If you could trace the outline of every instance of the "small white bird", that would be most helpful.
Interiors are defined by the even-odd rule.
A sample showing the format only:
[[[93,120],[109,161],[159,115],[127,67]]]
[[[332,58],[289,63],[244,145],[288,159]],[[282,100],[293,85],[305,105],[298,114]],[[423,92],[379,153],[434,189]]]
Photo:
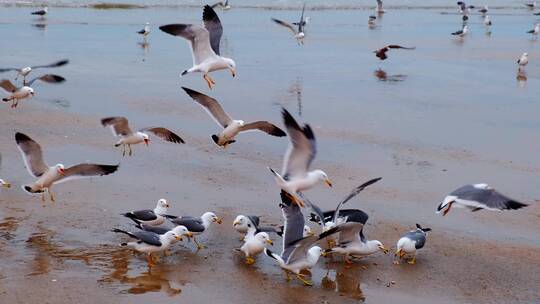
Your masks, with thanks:
[[[520,70],[525,67],[528,63],[529,62],[528,57],[528,53],[524,52],[521,56],[517,61],[518,65],[518,69]]]
[[[305,4],[303,6],[301,17],[299,22],[293,22],[291,25],[290,23],[274,18],[270,18],[277,24],[283,26],[289,29],[293,34],[299,45],[303,45],[303,39],[305,38],[305,34],[304,29],[307,24],[309,21],[309,17],[304,18]]]
[[[0,68],[0,73],[5,72],[12,71],[16,71],[17,73],[15,80],[17,80],[19,76],[23,76],[23,84],[26,85],[26,78],[30,73],[32,71],[36,69],[43,68],[51,68],[60,67],[65,65],[69,63],[69,60],[65,59],[46,65],[28,66],[20,68]]]
[[[225,0],[224,2],[222,1],[220,1],[216,3],[211,6],[213,8],[219,7],[224,10],[228,10],[232,8],[231,7],[229,3],[229,0]]]
[[[490,15],[485,15],[484,17],[483,24],[487,27],[488,27],[492,26],[492,22],[489,16]]]
[[[183,238],[172,231],[169,231],[162,235],[157,234],[152,232],[144,231],[138,231],[130,232],[118,229],[114,229],[111,231],[118,233],[122,233],[138,240],[133,242],[128,242],[120,244],[122,246],[126,246],[130,247],[139,252],[146,253],[147,257],[148,266],[151,267],[155,264],[151,255],[156,252],[160,252],[164,251],[169,248],[171,244],[176,241],[181,241]]]
[[[42,76],[37,77],[26,83],[21,87],[17,88],[10,80],[4,79],[0,81],[0,87],[1,87],[10,94],[10,95],[2,99],[5,103],[6,102],[12,101],[11,107],[16,109],[19,101],[32,98],[35,94],[34,90],[31,86],[35,81],[39,80],[48,83],[60,83],[65,81],[65,78],[57,75],[51,74],[47,74]]]
[[[146,22],[146,23],[143,29],[139,30],[137,33],[141,35],[145,38],[150,34],[150,29],[149,22]]]
[[[54,166],[50,167],[44,162],[41,146],[35,141],[23,133],[15,133],[15,139],[21,153],[25,164],[28,171],[32,176],[38,178],[35,182],[29,185],[24,185],[23,189],[30,194],[41,193],[42,201],[45,201],[45,190],[49,193],[51,201],[56,201],[51,190],[53,185],[76,178],[80,178],[96,176],[101,176],[111,174],[117,171],[119,165],[107,165],[83,163],[67,168],[62,164],[58,164]]]
[[[535,27],[531,30],[530,30],[526,32],[530,34],[534,37],[537,37],[540,32],[540,23],[536,23]]]
[[[230,144],[235,143],[235,138],[239,133],[243,132],[259,130],[273,136],[280,137],[286,136],[285,132],[273,124],[267,121],[257,121],[249,123],[246,123],[242,120],[236,120],[230,117],[224,110],[217,100],[199,92],[190,89],[185,87],[182,87],[187,94],[195,101],[201,105],[214,120],[219,125],[223,128],[223,131],[217,135],[213,134],[211,137],[216,144],[225,148]]]
[[[468,27],[469,26],[465,25],[461,28],[463,29],[452,33],[453,36],[463,37],[467,35],[468,33]]]
[[[31,15],[36,15],[43,16],[47,14],[48,12],[48,8],[47,6],[39,10],[31,12]]]
[[[200,235],[208,230],[209,226],[213,223],[222,224],[222,219],[212,212],[206,212],[200,217],[185,216],[179,217],[168,215],[165,216],[170,219],[172,223],[178,225],[185,226],[189,231],[193,233],[193,239],[197,246],[198,250],[205,248],[196,240],[195,236]]]
[[[164,140],[174,143],[185,143],[182,138],[167,128],[157,127],[144,128],[134,133],[130,128],[127,118],[123,117],[107,117],[100,120],[104,127],[110,126],[114,136],[119,136],[120,140],[114,145],[116,147],[123,146],[123,156],[125,156],[127,146],[129,150],[129,156],[133,155],[131,145],[143,143],[148,146],[150,141],[149,136],[146,132],[150,132]]]
[[[407,255],[413,255],[412,259],[407,262],[410,264],[416,264],[416,254],[417,250],[423,248],[425,244],[426,240],[427,232],[431,231],[431,228],[423,228],[418,224],[416,224],[417,229],[406,233],[403,237],[398,240],[397,245],[397,250],[395,254],[396,259],[394,260],[394,264],[399,264],[401,259]]]
[[[143,210],[138,210],[129,212],[122,214],[124,216],[133,220],[136,224],[142,223],[146,225],[155,226],[163,224],[166,221],[164,216],[167,212],[167,211],[170,206],[166,199],[159,199],[155,208],[152,210],[147,209]]]
[[[253,257],[261,253],[265,249],[268,244],[273,246],[273,242],[269,237],[268,233],[264,232],[260,232],[254,235],[246,235],[244,244],[241,246],[240,251],[244,253],[246,258],[245,262],[247,265],[251,265],[256,262]]]

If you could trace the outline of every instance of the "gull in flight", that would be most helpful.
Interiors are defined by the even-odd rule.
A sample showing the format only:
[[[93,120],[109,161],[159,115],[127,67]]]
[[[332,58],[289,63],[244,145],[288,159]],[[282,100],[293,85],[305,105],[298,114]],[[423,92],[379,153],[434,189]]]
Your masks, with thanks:
[[[188,88],[182,87],[187,94],[194,100],[202,106],[215,121],[219,125],[223,128],[223,131],[218,134],[213,134],[211,137],[216,144],[225,148],[236,141],[235,138],[239,133],[243,132],[259,130],[271,135],[278,137],[286,136],[285,132],[273,124],[267,121],[257,121],[249,123],[246,123],[242,120],[236,120],[230,117],[224,110],[217,100],[201,93]]]
[[[12,71],[16,71],[17,73],[15,80],[17,80],[19,76],[23,76],[23,84],[26,85],[26,78],[33,70],[41,68],[51,68],[60,67],[65,65],[69,63],[69,60],[65,59],[46,65],[28,66],[20,68],[0,68],[0,73],[5,72]]]
[[[203,11],[203,27],[198,25],[188,24],[172,24],[161,26],[160,30],[174,36],[179,36],[187,40],[191,47],[193,62],[193,67],[183,71],[181,76],[195,72],[202,72],[205,79],[210,89],[215,85],[215,81],[209,76],[209,72],[225,69],[229,69],[234,78],[236,74],[236,63],[232,59],[221,56],[219,47],[223,29],[220,21],[215,11],[210,6],[206,5]]]
[[[31,12],[31,15],[36,15],[43,16],[47,14],[48,12],[48,8],[47,6],[39,10]]]
[[[0,85],[5,91],[9,93],[9,96],[3,98],[2,101],[7,102],[12,101],[11,108],[16,108],[19,101],[32,98],[35,94],[34,90],[31,86],[35,81],[39,80],[48,83],[61,83],[65,81],[65,78],[57,75],[51,74],[48,74],[35,78],[28,82],[24,85],[20,87],[16,87],[12,82],[6,79],[0,80]]]
[[[117,165],[106,165],[86,163],[80,164],[65,168],[63,164],[58,164],[54,166],[50,167],[44,162],[41,146],[35,141],[23,133],[15,133],[15,139],[21,153],[26,167],[28,171],[32,176],[38,178],[35,182],[29,185],[24,185],[23,189],[29,193],[41,193],[42,201],[45,201],[45,189],[49,194],[51,201],[56,201],[51,190],[53,185],[76,178],[81,178],[107,175],[116,172],[119,166]]]
[[[267,232],[259,232],[254,235],[246,235],[244,240],[244,244],[239,248],[239,251],[243,252],[246,258],[245,262],[247,265],[251,265],[255,263],[255,259],[253,257],[259,254],[265,250],[267,245],[273,245],[273,241],[270,238]]]
[[[431,228],[423,228],[420,224],[416,224],[417,229],[408,232],[402,237],[398,240],[397,245],[397,249],[395,255],[396,258],[393,263],[397,265],[400,264],[400,260],[407,255],[413,255],[412,259],[407,262],[410,264],[416,264],[416,251],[424,247],[426,240],[427,232],[431,231]]]
[[[169,231],[162,235],[157,234],[152,232],[144,231],[136,231],[130,232],[119,229],[113,229],[112,231],[116,233],[122,233],[127,235],[137,240],[137,241],[122,243],[119,245],[130,247],[139,252],[146,253],[147,257],[148,266],[151,267],[154,265],[154,262],[152,254],[156,252],[166,251],[175,241],[181,241],[182,237],[174,232],[173,231]]]
[[[10,188],[11,186],[11,184],[0,178],[0,188]],[[2,158],[0,154],[0,167],[1,169]]]
[[[384,47],[374,51],[373,52],[380,60],[384,60],[388,58],[387,54],[386,53],[391,49],[398,49],[413,50],[416,48],[414,47],[405,47],[397,45],[388,45]]]
[[[473,212],[485,209],[494,211],[511,210],[519,209],[527,206],[527,204],[522,203],[503,195],[485,183],[478,184],[466,185],[459,188],[447,195],[437,208],[437,213],[443,213],[443,216],[447,215],[451,208],[454,206],[462,208],[467,208]]]
[[[147,37],[150,33],[150,29],[149,22],[146,22],[146,23],[143,29],[139,30],[137,33],[141,35],[146,39]]]
[[[114,135],[120,137],[119,141],[114,146],[116,147],[123,146],[123,156],[125,156],[127,146],[129,150],[129,156],[133,155],[131,145],[143,143],[148,146],[150,141],[149,136],[146,132],[152,133],[162,139],[174,143],[185,143],[182,138],[167,128],[159,127],[155,127],[143,128],[136,132],[134,132],[130,129],[127,118],[123,117],[109,117],[101,119],[101,122],[104,127],[110,126]]]
[[[287,22],[275,18],[271,18],[274,22],[291,30],[294,36],[293,36],[301,46],[303,43],[303,39],[305,38],[305,34],[304,29],[307,24],[309,21],[309,17],[305,18],[304,19],[305,4],[304,4],[302,9],[302,13],[299,22],[295,22],[291,24]]]
[[[223,10],[227,10],[231,9],[231,7],[229,3],[229,0],[224,0],[226,1],[220,1],[216,3],[211,6],[213,8],[219,7],[223,9]]]
[[[137,224],[141,224],[153,226],[161,225],[166,221],[164,216],[167,212],[167,211],[170,206],[166,199],[159,199],[156,206],[153,210],[148,209],[140,210],[133,211],[122,214],[124,216],[131,219]]]
[[[332,187],[332,183],[325,172],[321,170],[308,171],[310,166],[316,155],[316,139],[311,127],[306,123],[302,128],[286,109],[282,109],[282,115],[289,139],[290,143],[287,151],[284,157],[283,164],[283,168],[281,174],[278,173],[271,168],[269,168],[275,177],[275,181],[280,188],[293,196],[294,201],[301,206],[305,206],[303,202],[295,197],[294,195],[302,191],[307,190],[315,186],[319,182],[323,181],[330,187]]]
[[[210,224],[215,223],[220,224],[222,223],[222,219],[216,216],[216,214],[212,212],[206,212],[200,217],[184,216],[178,217],[169,215],[165,215],[171,222],[177,225],[185,226],[189,231],[193,233],[193,239],[197,246],[198,250],[202,249],[205,247],[199,243],[195,237],[197,235],[204,233],[209,228]]]

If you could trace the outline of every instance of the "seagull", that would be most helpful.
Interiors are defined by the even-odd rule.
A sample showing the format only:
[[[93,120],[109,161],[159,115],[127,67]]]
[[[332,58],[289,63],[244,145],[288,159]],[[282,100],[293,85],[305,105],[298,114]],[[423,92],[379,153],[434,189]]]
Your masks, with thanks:
[[[168,232],[168,231],[172,231],[176,233],[177,235],[181,236],[185,236],[189,238],[193,237],[193,234],[184,226],[178,225],[171,229],[166,227],[154,226],[142,223],[137,221],[135,225],[135,227],[141,230],[155,233],[161,235],[162,235]]]
[[[540,32],[540,23],[537,23],[533,29],[526,32],[532,35],[533,37],[537,37]]]
[[[159,199],[156,206],[153,210],[149,210],[149,209],[133,211],[122,214],[124,216],[131,219],[138,225],[142,223],[147,226],[157,226],[162,224],[166,221],[164,216],[170,206],[166,199]]]
[[[413,255],[412,259],[407,262],[410,264],[416,264],[416,251],[424,247],[426,240],[427,232],[431,231],[431,228],[423,228],[418,224],[416,224],[417,229],[408,232],[402,237],[398,240],[397,245],[397,250],[395,254],[396,259],[394,260],[394,264],[400,264],[400,259],[408,254]]]
[[[286,136],[286,133],[278,127],[267,121],[257,121],[249,123],[246,123],[242,120],[236,120],[231,118],[224,110],[217,100],[201,93],[182,86],[184,90],[191,98],[202,106],[214,120],[217,124],[223,127],[223,131],[218,135],[214,134],[211,137],[216,144],[225,148],[230,144],[235,142],[235,137],[240,133],[250,131],[259,130],[271,135],[278,137]]]
[[[238,215],[233,222],[233,228],[238,232],[245,235],[240,240],[244,241],[246,237],[252,236],[260,232],[276,232],[275,228],[269,227],[259,227],[260,219],[258,216],[252,215]]]
[[[213,9],[219,6],[221,8],[224,10],[228,10],[232,8],[231,7],[229,3],[229,0],[224,0],[226,1],[220,1],[216,3],[211,6]]]
[[[11,184],[0,178],[0,188],[10,188],[11,186]],[[0,154],[0,167],[1,169],[2,158]]]
[[[332,183],[325,172],[321,170],[308,171],[310,166],[316,155],[316,141],[315,136],[310,126],[306,124],[301,128],[294,118],[287,110],[283,108],[282,113],[283,118],[289,137],[289,146],[283,161],[283,167],[281,175],[271,168],[269,168],[275,177],[275,181],[280,188],[285,191],[292,194],[296,203],[303,207],[304,203],[297,199],[294,195],[300,192],[311,188],[321,181],[323,181],[330,187],[332,187]]]
[[[270,238],[267,232],[259,232],[254,235],[246,235],[244,243],[239,250],[244,253],[246,258],[245,263],[248,265],[252,265],[256,260],[252,257],[261,253],[265,249],[268,244],[273,246],[273,242]]]
[[[492,26],[492,22],[489,16],[490,15],[485,15],[484,18],[483,22],[485,26],[489,27]]]
[[[185,216],[179,217],[169,215],[165,215],[171,222],[177,225],[181,225],[186,227],[189,231],[193,233],[193,239],[197,246],[198,250],[205,248],[196,240],[195,236],[201,234],[206,231],[209,227],[211,223],[215,223],[222,224],[222,219],[218,217],[212,212],[206,212],[200,217]]]
[[[315,231],[308,225],[304,225],[303,233],[303,237],[306,237],[315,235]],[[284,226],[279,226],[279,230],[278,231],[274,230],[274,231],[278,236],[282,237],[284,233]]]
[[[484,15],[487,14],[488,10],[488,6],[486,5],[484,5],[484,7],[482,9],[478,10],[478,12]]]
[[[146,22],[146,23],[143,29],[137,32],[138,34],[143,35],[144,39],[145,38],[150,34],[150,29],[149,22]]]
[[[48,83],[61,83],[65,81],[65,78],[57,75],[51,74],[47,74],[42,76],[37,77],[26,83],[21,87],[16,87],[10,80],[4,79],[0,81],[0,85],[6,92],[10,93],[10,95],[2,99],[5,103],[6,102],[12,101],[11,107],[16,108],[20,100],[30,99],[35,95],[35,91],[31,86],[35,81],[39,80]]]
[[[475,8],[475,6],[471,5],[467,6],[465,2],[461,1],[460,1],[456,3],[459,7],[459,12],[463,14],[464,15],[468,15],[466,14],[470,13],[470,10]]]
[[[468,32],[468,26],[466,25],[464,25],[462,29],[462,30],[457,31],[452,33],[453,36],[457,36],[462,37],[466,36]]]
[[[285,273],[288,282],[290,279],[289,273],[294,273],[297,279],[306,285],[311,286],[313,283],[303,278],[306,276],[300,272],[303,270],[312,268],[317,262],[319,258],[324,252],[321,247],[314,245],[324,237],[317,235],[303,237],[304,218],[299,206],[294,203],[294,196],[282,190],[281,195],[282,204],[280,204],[284,220],[283,251],[279,255],[266,248],[264,253],[268,256],[276,260]]]
[[[386,54],[390,49],[400,49],[413,50],[416,48],[414,47],[404,47],[397,45],[388,45],[384,47],[374,51],[372,52],[376,54],[376,55],[380,60],[384,60],[388,58]]]
[[[375,10],[377,14],[381,14],[385,13],[385,10],[383,8],[383,1],[381,0],[376,0],[377,4],[376,8]]]
[[[43,16],[47,14],[48,12],[48,7],[45,7],[41,9],[36,11],[31,12],[31,15],[36,15]]]
[[[377,17],[373,15],[370,15],[368,18],[368,25],[370,26],[374,26],[376,25],[376,21]]]
[[[292,31],[293,34],[299,45],[303,45],[303,38],[305,38],[305,35],[304,28],[307,24],[309,20],[309,18],[304,19],[305,3],[304,4],[302,9],[302,13],[299,22],[295,22],[291,24],[287,22],[274,18],[271,18],[271,20],[278,24],[287,28]]]
[[[69,63],[69,60],[65,59],[46,65],[28,66],[20,68],[0,68],[0,73],[5,72],[12,71],[16,71],[17,73],[15,80],[17,80],[19,76],[23,76],[23,84],[26,85],[26,78],[30,73],[32,70],[42,68],[51,68],[60,67],[65,65]]]
[[[518,70],[522,70],[528,63],[528,53],[524,52],[521,56],[517,61],[518,65]]]
[[[536,1],[531,2],[525,3],[525,7],[526,6],[531,9],[534,9],[536,6]]]
[[[101,122],[104,127],[111,127],[114,136],[119,136],[120,140],[113,146],[118,147],[122,145],[123,149],[123,156],[125,156],[127,146],[129,150],[129,156],[133,155],[132,154],[131,144],[132,145],[143,143],[148,146],[150,141],[149,136],[146,132],[150,132],[164,140],[174,143],[185,143],[182,138],[167,128],[159,127],[154,127],[144,128],[134,133],[130,128],[127,118],[123,117],[109,117],[101,119]]]
[[[86,163],[75,165],[66,169],[63,164],[58,164],[54,166],[50,167],[44,162],[41,146],[35,141],[23,133],[15,133],[15,139],[21,153],[26,167],[30,174],[38,179],[32,184],[23,186],[24,190],[32,194],[37,193],[41,193],[42,201],[45,201],[45,189],[49,194],[51,201],[55,201],[54,196],[51,190],[53,185],[72,179],[96,176],[101,176],[111,174],[117,171],[119,165],[106,165]]]
[[[206,5],[203,11],[203,19],[204,27],[191,24],[172,24],[161,26],[160,30],[174,36],[180,36],[187,40],[191,46],[193,61],[193,67],[182,72],[182,76],[188,73],[199,72],[205,73],[203,77],[211,90],[215,82],[207,73],[228,68],[231,72],[234,78],[236,74],[236,63],[232,59],[220,56],[219,44],[223,31],[221,23],[215,11],[210,6]]]
[[[445,197],[443,201],[437,206],[437,213],[443,212],[443,216],[447,214],[453,206],[464,208],[467,208],[474,212],[484,209],[495,211],[518,209],[528,206],[528,205],[509,198],[503,195],[485,183],[478,184],[466,185],[455,190]]]
[[[138,240],[133,242],[121,243],[120,246],[127,246],[132,248],[139,252],[147,253],[147,258],[148,266],[150,267],[154,265],[152,253],[157,252],[164,251],[170,247],[173,242],[178,240],[182,240],[181,236],[172,231],[169,231],[162,235],[157,234],[152,232],[144,231],[138,231],[130,232],[118,229],[111,230],[116,233],[122,233],[127,235]]]

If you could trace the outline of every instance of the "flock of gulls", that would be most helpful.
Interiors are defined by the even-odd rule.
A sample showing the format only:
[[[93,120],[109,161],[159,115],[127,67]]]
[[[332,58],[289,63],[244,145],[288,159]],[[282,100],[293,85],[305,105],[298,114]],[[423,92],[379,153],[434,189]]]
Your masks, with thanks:
[[[281,109],[283,129],[275,123],[263,120],[250,122],[232,118],[215,98],[182,86],[186,94],[202,107],[219,126],[219,132],[210,136],[215,144],[224,148],[234,143],[239,134],[248,131],[260,131],[275,137],[288,137],[289,145],[284,155],[281,172],[269,168],[280,194],[281,201],[279,205],[284,219],[280,228],[260,226],[260,216],[240,214],[231,225],[241,236],[242,245],[236,250],[245,256],[245,263],[250,265],[256,262],[255,257],[262,255],[272,259],[284,272],[288,281],[293,276],[306,285],[313,285],[304,272],[316,265],[321,256],[342,255],[345,264],[353,263],[355,259],[381,252],[386,254],[388,250],[380,241],[368,239],[363,230],[369,217],[364,211],[354,208],[344,209],[345,205],[360,193],[382,179],[374,178],[356,187],[337,204],[335,209],[324,211],[309,199],[305,193],[319,184],[333,185],[329,177],[323,170],[310,168],[317,154],[316,136],[309,124],[301,124],[285,109]],[[134,223],[131,230],[112,229],[132,239],[121,244],[147,255],[149,268],[155,263],[155,253],[164,252],[177,242],[186,239],[193,240],[199,250],[205,247],[196,239],[214,224],[221,224],[223,220],[213,212],[205,212],[201,216],[173,215],[168,212],[171,206],[166,199],[159,199],[154,209],[130,211],[121,215]],[[204,6],[202,24],[169,24],[158,27],[165,33],[185,39],[190,45],[194,64],[180,74],[201,73],[210,90],[216,84],[208,73],[219,70],[229,70],[234,78],[236,71],[236,62],[232,59],[220,55],[220,43],[223,27],[214,8],[231,9],[229,1]],[[45,202],[47,192],[51,201],[55,200],[52,190],[57,184],[77,178],[111,175],[119,169],[119,165],[83,163],[67,167],[62,164],[50,166],[45,162],[41,145],[28,135],[17,132],[14,137],[28,171],[35,181],[22,186],[27,193],[40,195]],[[483,182],[461,187],[447,195],[437,207],[436,212],[446,216],[453,207],[467,208],[472,211],[519,209],[528,205],[505,196]],[[112,129],[114,136],[119,137],[113,147],[122,147],[122,156],[133,154],[132,146],[139,144],[150,145],[150,134],[170,143],[181,144],[186,143],[178,134],[164,127],[148,127],[133,131],[126,117],[106,117],[101,120],[101,125]],[[63,77],[53,74],[45,74],[27,81],[27,77],[33,70],[60,67],[67,64],[69,60],[62,60],[51,64],[16,68],[3,68],[0,72],[14,71],[23,79],[20,87],[5,78],[0,84],[9,94],[3,101],[12,101],[12,107],[16,107],[19,101],[34,96],[32,85],[37,80],[47,83],[59,83],[65,81]],[[416,252],[425,246],[429,229],[417,224],[415,229],[407,232],[397,240],[394,263],[398,264],[405,258],[410,265],[416,263]],[[306,36],[304,31],[309,19],[305,15],[305,4],[298,22],[290,23],[273,18],[274,22],[289,29],[301,45]],[[389,49],[415,49],[392,44],[373,52],[381,60],[386,60]],[[267,247],[273,245],[272,237],[282,237],[282,249],[279,253]],[[465,22],[468,14],[474,7],[458,1],[459,8]],[[485,14],[485,26],[491,26],[487,5],[478,12]],[[150,33],[150,27],[148,22],[139,33],[146,39]],[[466,23],[461,30],[452,34],[463,38],[468,32]],[[528,60],[526,52],[518,61],[520,67],[526,66]],[[381,0],[377,0],[376,14],[384,13]],[[6,189],[12,184],[0,178],[0,186]],[[45,8],[31,14],[46,15],[49,10]],[[539,24],[530,33],[538,36]],[[370,16],[369,24],[376,20],[376,16]],[[529,7],[534,8],[537,4],[531,3]],[[312,229],[308,221],[317,227]]]

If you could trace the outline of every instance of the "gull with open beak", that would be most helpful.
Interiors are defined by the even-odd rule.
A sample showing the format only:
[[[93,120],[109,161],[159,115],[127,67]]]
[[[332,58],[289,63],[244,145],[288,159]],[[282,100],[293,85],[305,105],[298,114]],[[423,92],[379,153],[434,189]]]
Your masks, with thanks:
[[[26,83],[20,87],[15,86],[10,80],[4,79],[0,81],[0,87],[10,94],[2,99],[5,103],[6,102],[12,101],[11,107],[16,108],[19,101],[32,98],[35,94],[34,90],[31,86],[35,81],[39,80],[43,82],[50,83],[60,83],[65,81],[65,78],[57,75],[51,74],[48,74],[38,77],[37,77]]]
[[[286,109],[282,109],[282,115],[290,143],[287,151],[284,157],[282,173],[278,173],[271,168],[269,168],[273,175],[278,186],[283,190],[292,195],[297,204],[304,206],[303,202],[295,196],[300,192],[311,188],[322,181],[332,188],[332,183],[325,172],[321,170],[308,171],[310,166],[316,155],[316,139],[310,125],[306,124],[301,128],[294,118]]]
[[[122,214],[124,216],[131,219],[137,224],[141,223],[145,225],[153,226],[157,226],[162,224],[166,221],[164,215],[166,214],[168,209],[170,205],[167,200],[162,198],[158,200],[156,207],[152,210],[149,209],[132,211]]]
[[[252,265],[255,261],[254,256],[260,254],[265,249],[267,245],[273,245],[273,241],[270,238],[267,232],[259,232],[254,235],[246,235],[244,240],[244,244],[241,246],[239,250],[244,253],[246,258],[245,263],[248,265]]]
[[[212,212],[205,212],[201,217],[183,216],[179,217],[170,215],[165,215],[171,222],[177,225],[185,226],[189,231],[193,233],[193,239],[197,246],[198,250],[202,249],[205,247],[199,243],[195,237],[196,236],[201,234],[208,230],[209,226],[213,223],[222,224],[222,219]]]
[[[162,235],[157,234],[152,232],[144,231],[136,231],[130,232],[119,229],[113,229],[112,231],[116,233],[122,233],[127,235],[137,240],[137,241],[121,243],[120,246],[126,246],[130,247],[139,252],[146,253],[147,257],[148,266],[151,267],[154,265],[152,254],[156,252],[161,252],[167,250],[173,242],[182,240],[181,236],[172,231],[169,231]]]
[[[410,264],[416,264],[416,251],[424,247],[426,240],[427,232],[431,231],[431,228],[424,228],[420,225],[416,224],[417,229],[407,232],[403,237],[398,240],[397,245],[397,251],[396,249],[394,264],[399,265],[401,259],[408,255],[413,255],[412,259],[407,262]]]

